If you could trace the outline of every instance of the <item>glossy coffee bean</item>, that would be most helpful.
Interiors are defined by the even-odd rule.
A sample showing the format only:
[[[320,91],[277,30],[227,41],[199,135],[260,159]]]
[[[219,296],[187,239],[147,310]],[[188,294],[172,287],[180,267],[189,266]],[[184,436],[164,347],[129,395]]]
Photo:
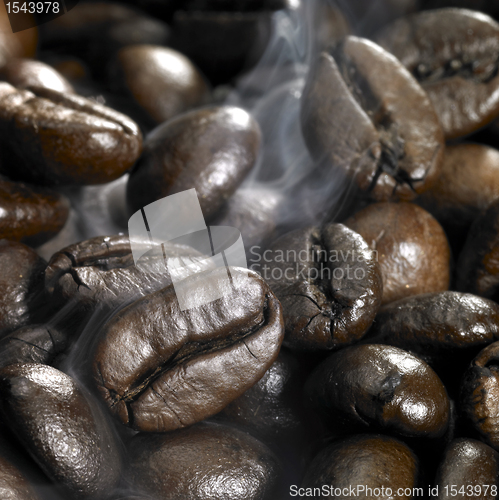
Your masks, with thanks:
[[[490,205],[488,209],[477,218],[471,227],[456,267],[456,286],[458,290],[470,292],[497,301],[499,297],[499,200]]]
[[[423,12],[397,20],[378,35],[375,40],[387,50],[394,54],[415,77],[426,91],[437,113],[447,139],[457,138],[468,134],[486,125],[499,115],[499,76],[497,72],[497,52],[499,48],[499,25],[491,18],[476,11],[449,8]]]
[[[392,302],[380,310],[369,333],[369,341],[396,346],[416,354],[430,364],[439,373],[450,370],[458,365],[461,370],[478,351],[486,345],[499,339],[499,305],[495,302],[471,294],[452,291],[445,291],[412,296]],[[462,370],[456,376],[461,377]]]
[[[395,347],[375,344],[368,344],[348,347],[332,355],[316,368],[306,384],[306,391],[313,406],[323,412],[328,424],[334,428],[342,427],[360,430],[370,429],[383,431],[409,437],[422,437],[437,438],[443,436],[448,426],[450,411],[450,405],[446,390],[440,379],[430,367],[419,358],[401,349]]]
[[[65,93],[73,93],[74,91],[72,86],[60,73],[50,66],[42,62],[29,59],[10,59],[4,66],[0,68],[0,79],[6,81],[18,89],[24,89],[32,87],[42,87]]]
[[[67,247],[54,254],[48,264],[45,273],[45,289],[53,308],[59,310],[65,306],[71,316],[77,314],[79,318],[92,314],[99,308],[105,312],[172,284],[171,276],[165,266],[164,258],[181,258],[182,263],[200,271],[209,269],[208,264],[204,257],[190,247],[168,243],[164,243],[164,257],[162,251],[160,256],[148,254],[135,266],[129,236],[117,235],[115,236],[95,237]]]
[[[497,417],[499,410],[499,380],[497,367],[499,356],[499,341],[486,347],[477,355],[464,375],[461,384],[461,411],[471,425],[480,435],[482,439],[499,452],[499,425]]]
[[[135,488],[149,494],[156,500],[172,500],[181,498],[187,500],[207,500],[211,499],[228,500],[272,500],[279,498],[278,494],[279,482],[282,472],[280,464],[275,455],[262,443],[248,434],[231,427],[209,423],[201,423],[190,428],[164,434],[138,434],[132,440],[129,448],[130,464],[128,475]]]
[[[163,432],[185,427],[217,413],[257,382],[271,366],[278,354],[284,333],[280,304],[262,279],[257,274],[230,267],[231,282],[224,267],[192,276],[181,283],[197,288],[192,293],[202,294],[214,289],[223,291],[222,297],[207,304],[181,311],[173,286],[167,287],[133,303],[116,314],[102,329],[93,359],[93,374],[98,390],[112,412],[124,423],[138,430]]]
[[[69,184],[99,184],[109,182],[123,175],[133,164],[141,152],[141,135],[136,124],[124,115],[85,98],[38,87],[28,90],[18,90],[7,83],[0,83],[0,130],[2,134],[2,163],[0,168],[3,173],[11,178],[46,185]]]
[[[264,254],[258,269],[269,284],[283,306],[286,331],[285,345],[298,350],[310,350],[333,349],[358,341],[371,325],[379,308],[383,291],[381,273],[373,253],[360,235],[341,224],[329,224],[323,228],[311,227],[290,232],[274,242]]]
[[[453,498],[464,499],[474,496],[487,500],[497,499],[497,477],[499,473],[499,454],[491,448],[482,442],[467,438],[461,438],[453,441],[446,451],[438,472],[436,482],[438,489],[438,500],[445,500]]]
[[[76,498],[102,498],[116,485],[121,473],[121,461],[114,435],[106,420],[94,402],[88,399],[72,378],[56,369],[45,365],[35,364],[17,364],[1,369],[0,374],[0,392],[2,397],[1,410],[10,427],[32,456],[48,476]]]
[[[345,172],[361,193],[376,201],[395,199],[411,200],[431,186],[439,173],[444,151],[443,133],[430,101],[421,87],[402,65],[393,56],[377,45],[367,40],[350,36],[329,52],[323,52],[312,66],[302,98],[301,124],[305,141],[314,160],[332,171],[339,169]]]
[[[257,122],[245,111],[239,108],[228,107],[209,107],[183,114],[156,128],[147,138],[143,154],[130,176],[127,192],[128,203],[133,212],[161,198],[192,188],[196,189],[204,216],[208,218],[216,213],[234,192],[254,164],[260,144],[260,131]]]
[[[43,274],[46,264],[44,260],[37,255],[35,251],[23,244],[4,240],[0,240],[0,288],[2,292],[0,299],[0,332],[4,335],[8,332],[27,324],[33,319],[37,302],[40,297],[43,285]]]
[[[132,98],[145,112],[152,121],[157,124],[167,121],[177,115],[206,103],[209,98],[209,86],[204,77],[187,57],[169,48],[151,45],[131,45],[120,50],[117,55],[111,78],[111,84],[114,88],[126,91]]]
[[[362,235],[367,242],[376,253],[383,277],[383,304],[409,296],[447,290],[449,286],[450,274],[450,250],[446,236],[441,226],[428,212],[414,204],[406,203],[380,203],[370,205],[345,221],[345,225]]]
[[[12,182],[0,176],[0,238],[5,238],[14,241],[21,241],[33,245],[40,245],[53,237],[61,231],[68,218],[70,206],[69,201],[64,195],[48,189],[17,182]]]
[[[349,495],[342,496],[333,492],[338,487],[343,493],[353,491],[356,497],[365,499],[374,498],[388,500],[394,498],[393,493],[400,489],[409,491],[418,486],[419,465],[418,460],[412,451],[404,444],[395,439],[384,436],[374,434],[372,435],[359,435],[332,443],[317,455],[310,464],[300,487],[305,488],[304,495],[300,498],[307,498],[313,494],[313,489],[307,494],[308,488],[321,488],[325,485],[330,493],[332,488],[333,494],[322,495],[326,498],[348,498]],[[401,494],[396,497],[411,499],[413,495]]]
[[[457,240],[464,244],[463,235],[469,228],[477,216],[493,202],[499,198],[499,151],[489,147],[477,144],[459,144],[446,147],[442,171],[435,184],[418,198],[417,203],[431,213],[445,229],[450,239]]]
[[[170,37],[170,30],[165,23],[146,14],[141,10],[115,2],[80,2],[77,8],[41,26],[42,36],[44,47],[53,49],[60,54],[64,52],[83,59],[88,63],[97,78],[104,78],[107,66],[121,48],[129,45],[144,44],[165,45]]]
[[[0,451],[0,491],[3,500],[37,500],[39,499],[32,486],[20,470],[7,459],[2,456]]]
[[[0,341],[0,366],[4,367],[12,364],[21,363],[28,363],[51,364],[55,357],[65,349],[68,343],[65,335],[51,327],[39,325],[35,326],[27,326],[16,330],[4,337]]]

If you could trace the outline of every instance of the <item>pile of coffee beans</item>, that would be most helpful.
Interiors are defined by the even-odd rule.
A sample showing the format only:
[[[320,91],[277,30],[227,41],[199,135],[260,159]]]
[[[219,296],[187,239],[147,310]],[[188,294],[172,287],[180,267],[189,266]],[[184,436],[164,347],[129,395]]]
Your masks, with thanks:
[[[390,499],[499,498],[499,9],[496,2],[482,0],[83,0],[53,21],[13,34],[4,4],[0,8],[0,500],[282,500],[291,498]],[[158,241],[185,213],[145,215],[144,207],[195,188],[211,245],[198,247],[187,237]],[[248,268],[228,266],[229,250],[212,243],[213,226],[233,226],[241,232]],[[141,212],[150,241],[128,233],[127,220]],[[195,306],[184,307],[182,296],[190,295]]]

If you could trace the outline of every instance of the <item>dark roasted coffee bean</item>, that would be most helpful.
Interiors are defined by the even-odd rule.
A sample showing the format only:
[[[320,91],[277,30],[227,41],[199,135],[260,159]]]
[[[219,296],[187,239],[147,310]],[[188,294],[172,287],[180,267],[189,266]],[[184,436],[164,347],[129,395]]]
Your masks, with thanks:
[[[193,499],[206,500],[210,499],[225,500],[273,500],[280,498],[278,489],[282,471],[278,459],[264,444],[242,431],[226,426],[209,423],[201,423],[193,427],[166,434],[138,434],[133,438],[129,449],[130,463],[128,474],[135,487],[149,494],[156,500]]]
[[[88,62],[96,77],[104,77],[108,63],[120,49],[128,45],[143,44],[165,45],[168,41],[170,36],[170,31],[166,23],[146,15],[143,11],[115,2],[80,2],[77,8],[41,26],[42,38],[45,47],[54,48],[58,53],[65,52],[83,59]]]
[[[114,435],[105,417],[94,402],[87,398],[71,377],[49,366],[38,364],[17,364],[1,369],[0,376],[1,410],[10,427],[32,456],[48,476],[76,498],[102,498],[115,486],[120,477],[121,469],[121,461]]]
[[[379,203],[370,205],[345,221],[345,225],[361,234],[375,252],[381,269],[383,280],[383,305],[408,296],[447,290],[449,286],[450,274],[450,248],[445,234],[441,226],[428,212],[416,205],[408,203]]]
[[[499,302],[499,199],[476,219],[469,231],[465,244],[458,260],[456,285],[458,290],[470,292]]]
[[[329,224],[323,228],[311,227],[290,232],[275,241],[263,255],[262,264],[258,264],[258,269],[269,283],[272,289],[282,303],[286,328],[285,345],[295,349],[304,350],[332,349],[359,341],[372,323],[380,305],[383,291],[381,273],[373,253],[360,235],[341,224]]]
[[[323,52],[313,66],[303,93],[301,119],[303,135],[312,157],[324,167],[333,170],[338,168],[347,173],[361,193],[377,201],[393,199],[411,200],[430,186],[438,175],[444,151],[443,134],[437,117],[425,92],[403,66],[390,54],[370,41],[355,37],[347,37],[344,42],[335,47],[331,53]]]
[[[260,131],[257,122],[245,111],[239,108],[226,106],[206,108],[185,113],[158,127],[147,138],[143,155],[130,176],[127,193],[128,202],[133,212],[161,198],[192,188],[196,189],[204,216],[208,218],[216,213],[234,192],[254,164],[260,144]]]
[[[42,87],[65,93],[73,93],[74,91],[72,86],[60,73],[50,66],[42,62],[28,59],[10,59],[4,66],[0,68],[0,79],[6,81],[19,89],[25,89],[31,87]]]
[[[181,311],[173,285],[139,300],[117,313],[104,327],[95,350],[93,365],[94,378],[101,395],[113,413],[124,423],[139,430],[164,432],[187,426],[217,413],[257,382],[271,366],[278,354],[284,333],[280,304],[264,281],[254,273],[230,267],[231,281],[228,280],[226,267],[188,277],[182,283],[200,297],[214,289],[223,291],[222,297],[207,304]]]
[[[29,482],[19,469],[2,456],[0,450],[0,492],[2,500],[36,500],[39,498],[36,494]]]
[[[12,364],[21,363],[31,363],[50,364],[58,354],[64,350],[67,344],[66,336],[54,328],[39,325],[41,326],[27,326],[14,331],[0,340],[0,366],[4,367]]]
[[[381,309],[368,335],[367,342],[392,345],[406,350],[422,358],[439,374],[449,391],[453,390],[472,358],[485,346],[499,339],[499,305],[495,302],[471,294],[452,291],[416,295],[392,302]]]
[[[65,196],[49,189],[12,182],[0,177],[0,238],[5,238],[14,241],[21,241],[33,245],[40,245],[59,233],[67,221],[70,207],[69,202]]]
[[[465,373],[461,385],[461,411],[474,428],[481,436],[483,440],[495,449],[499,451],[499,424],[497,418],[499,411],[499,372],[498,368],[499,352],[499,342],[495,342],[481,351],[472,362],[471,365]]]
[[[345,499],[350,496],[344,494],[345,490],[356,492],[354,496],[365,500],[375,498],[381,500],[393,500],[393,491],[405,492],[417,487],[419,471],[418,460],[412,451],[404,444],[392,438],[375,434],[373,435],[359,435],[335,442],[319,453],[310,464],[301,485],[305,490],[300,498],[307,498],[313,494],[314,488],[322,488],[326,486],[329,493],[321,496],[325,498],[338,498]],[[412,495],[398,493],[397,498],[413,499]],[[333,493],[336,488],[340,489],[343,494]]]
[[[28,90],[18,90],[3,81],[0,85],[0,126],[2,150],[1,172],[12,178],[45,185],[70,184],[99,184],[109,182],[123,175],[133,164],[141,152],[142,138],[136,124],[126,116],[85,98],[38,87]]]
[[[70,317],[76,317],[78,322],[82,322],[98,309],[106,313],[112,309],[126,304],[147,294],[165,287],[173,283],[170,274],[165,265],[165,259],[173,258],[180,259],[181,264],[198,271],[210,269],[210,262],[191,247],[164,242],[160,257],[148,253],[135,266],[129,237],[120,235],[115,236],[96,237],[67,247],[54,254],[48,264],[45,273],[45,289],[51,301],[51,307],[58,310],[67,305]]]
[[[499,81],[497,55],[499,48],[499,24],[484,14],[470,10],[448,8],[419,13],[397,20],[378,35],[375,40],[387,50],[391,52],[402,62],[421,84],[427,93],[437,113],[447,139],[464,136],[486,125],[499,115]]]
[[[37,255],[35,251],[23,244],[4,240],[0,240],[0,289],[2,293],[0,300],[0,333],[3,334],[27,324],[33,319],[34,310],[43,286],[43,274],[46,264],[44,260]]]
[[[348,347],[330,356],[313,372],[306,385],[306,390],[313,405],[323,413],[329,425],[361,430],[370,429],[381,430],[409,437],[422,437],[437,438],[443,436],[449,425],[450,405],[446,390],[438,376],[424,361],[401,349],[384,345],[369,344]]]
[[[452,442],[446,452],[437,474],[436,485],[438,489],[438,500],[449,500],[453,498],[466,499],[472,496],[478,497],[484,500],[493,500],[497,498],[497,478],[499,474],[499,454],[484,443],[469,438],[461,438]]]
[[[476,217],[493,202],[499,198],[499,151],[489,147],[477,144],[460,144],[446,147],[442,171],[434,186],[417,199],[417,203],[428,211],[441,223],[450,239],[458,245],[464,243],[463,236],[469,229]]]
[[[111,84],[114,88],[126,91],[132,98],[145,112],[152,121],[157,124],[168,120],[179,114],[207,103],[209,96],[209,87],[204,77],[188,58],[180,53],[165,47],[149,45],[131,45],[120,50],[118,54],[112,71]]]

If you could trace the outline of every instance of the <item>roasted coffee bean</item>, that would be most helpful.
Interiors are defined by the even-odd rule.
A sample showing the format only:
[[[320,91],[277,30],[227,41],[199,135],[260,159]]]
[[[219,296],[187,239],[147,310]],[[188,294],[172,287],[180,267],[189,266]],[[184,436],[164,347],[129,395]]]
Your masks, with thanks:
[[[334,46],[342,39],[352,32],[350,25],[340,9],[328,1],[318,1],[315,13],[315,19],[314,26],[317,26],[315,35],[316,39],[316,50],[326,49],[330,46]]]
[[[406,297],[423,293],[443,291],[449,289],[450,271],[450,248],[445,234],[441,226],[428,212],[414,204],[406,203],[378,203],[370,205],[345,221],[345,225],[358,232],[367,242],[376,253],[383,277],[383,304]]]
[[[65,335],[54,328],[40,325],[36,326],[27,326],[14,331],[0,340],[0,366],[4,367],[12,364],[21,363],[30,363],[51,364],[55,357],[65,349],[67,344],[67,340]]]
[[[465,244],[458,260],[456,285],[458,290],[470,292],[499,302],[499,199],[476,219],[469,231]]]
[[[417,13],[397,20],[378,35],[375,40],[387,50],[394,54],[422,85],[432,102],[448,140],[466,135],[486,125],[499,115],[499,82],[497,54],[499,50],[499,25],[491,18],[481,13],[469,10],[449,8]]]
[[[2,456],[0,450],[0,493],[3,500],[36,500],[39,498],[36,494],[29,482],[19,469],[9,462],[6,458]]]
[[[45,289],[56,311],[68,304],[70,315],[77,315],[81,321],[81,315],[87,316],[94,313],[97,308],[107,311],[165,287],[172,283],[170,274],[165,265],[165,259],[173,258],[180,259],[180,264],[188,267],[192,270],[202,271],[210,268],[210,262],[191,247],[164,242],[160,257],[149,252],[135,266],[129,238],[121,235],[116,236],[96,237],[67,247],[54,254],[48,264],[45,273]]]
[[[27,324],[32,320],[35,313],[36,305],[43,287],[43,272],[47,263],[37,255],[35,251],[23,244],[4,240],[0,240],[0,288],[2,292],[0,300],[0,334],[3,336],[8,332]]]
[[[392,302],[380,310],[367,338],[369,342],[396,346],[411,352],[422,358],[440,373],[458,366],[460,377],[470,360],[480,349],[499,339],[499,305],[495,302],[471,294],[452,291],[444,291],[413,296]]]
[[[359,492],[355,496],[362,499],[380,499],[392,500],[393,492],[400,491],[405,494],[398,493],[399,498],[414,498],[404,492],[411,490],[418,485],[419,467],[418,460],[412,451],[404,444],[392,438],[375,434],[373,435],[359,435],[332,443],[317,455],[310,464],[301,485],[305,490],[301,498],[308,498],[314,490],[311,488],[321,488],[325,485],[331,493],[321,496],[325,498],[348,498],[349,495],[338,495],[332,492],[337,489]]]
[[[495,342],[482,350],[471,363],[471,365],[465,373],[461,385],[461,410],[472,426],[481,436],[483,440],[495,449],[499,451],[499,425],[497,417],[499,410],[499,372],[498,368],[499,350],[499,342]]]
[[[284,333],[280,304],[264,281],[257,274],[236,268],[228,268],[231,276],[229,281],[226,267],[190,276],[181,283],[201,297],[213,290],[221,290],[222,297],[207,304],[181,311],[173,285],[138,300],[119,312],[104,326],[95,350],[93,365],[94,379],[100,393],[112,412],[124,423],[138,430],[163,432],[187,426],[217,413],[257,382],[271,366],[278,354]]]
[[[383,345],[369,344],[347,347],[333,354],[317,367],[307,382],[306,388],[311,404],[324,414],[328,424],[336,429],[340,426],[349,429],[365,430],[366,429],[381,430],[403,436],[437,438],[443,436],[449,425],[450,405],[446,390],[436,373],[421,359],[399,348]]]
[[[14,241],[21,241],[33,245],[40,245],[53,237],[61,231],[68,218],[70,206],[69,201],[65,196],[50,189],[27,185],[16,182],[11,182],[4,178],[0,177],[0,238],[5,238]]]
[[[56,369],[45,365],[37,364],[16,364],[1,369],[0,375],[1,410],[10,427],[45,473],[71,494],[78,498],[102,498],[115,486],[120,477],[121,469],[121,459],[114,435],[105,417],[94,402],[87,398],[72,378]]]
[[[105,78],[106,68],[109,62],[120,49],[128,45],[143,44],[165,45],[170,37],[170,30],[164,22],[146,15],[143,11],[115,2],[80,2],[77,8],[41,26],[43,45],[48,48],[52,48],[59,53],[63,51],[81,58],[88,62],[95,76],[99,78]]]
[[[72,86],[63,76],[50,66],[42,62],[28,59],[10,59],[4,66],[0,68],[0,79],[6,81],[19,89],[25,89],[31,87],[42,87],[65,93],[73,93],[74,91]]]
[[[263,255],[263,264],[258,264],[261,272],[282,304],[286,328],[285,345],[298,350],[310,350],[333,349],[358,341],[371,325],[379,308],[383,291],[381,273],[373,253],[360,235],[341,224],[329,224],[323,228],[311,227],[290,232],[276,240]]]
[[[131,45],[120,50],[118,54],[112,71],[111,82],[112,87],[127,92],[132,98],[145,112],[153,123],[158,124],[168,120],[179,114],[207,103],[209,98],[209,86],[203,76],[187,57],[169,48],[150,45]]]
[[[460,144],[446,147],[442,171],[435,185],[417,199],[417,203],[431,213],[442,225],[450,239],[459,245],[464,243],[463,236],[469,229],[476,217],[493,202],[499,198],[499,151],[489,147],[477,144]]]
[[[453,498],[465,499],[475,495],[485,500],[492,500],[497,498],[497,488],[494,493],[493,485],[497,487],[497,479],[499,472],[499,454],[484,443],[469,438],[461,438],[453,441],[447,450],[438,472],[436,482],[438,489],[438,500],[445,500]]]
[[[411,200],[428,188],[436,179],[439,173],[444,151],[443,133],[430,101],[421,87],[402,65],[392,55],[368,40],[350,36],[332,50],[321,54],[310,72],[302,98],[301,125],[306,144],[312,156],[324,168],[334,171],[339,169],[345,172],[361,193],[378,202],[393,199]]]
[[[2,152],[1,172],[14,179],[47,185],[68,184],[99,184],[109,182],[121,176],[131,167],[141,152],[142,138],[136,124],[126,116],[85,98],[38,87],[28,90],[17,90],[9,84],[0,82],[0,125]]]
[[[279,485],[282,469],[276,456],[261,442],[240,430],[226,426],[209,423],[201,423],[190,428],[166,434],[139,434],[132,438],[129,450],[130,462],[128,473],[135,487],[149,494],[156,500],[191,499],[206,500],[210,499],[227,500],[274,500],[279,497]]]
[[[258,124],[247,112],[238,107],[210,107],[185,113],[156,128],[147,138],[143,154],[130,176],[127,192],[128,202],[133,212],[161,198],[192,188],[196,189],[204,216],[208,218],[216,213],[234,192],[254,164],[260,144],[260,132]]]

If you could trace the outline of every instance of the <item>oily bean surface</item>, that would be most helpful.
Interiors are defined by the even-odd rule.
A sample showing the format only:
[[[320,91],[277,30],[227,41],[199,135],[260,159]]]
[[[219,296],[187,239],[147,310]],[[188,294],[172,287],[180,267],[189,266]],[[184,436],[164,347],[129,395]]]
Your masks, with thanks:
[[[435,438],[443,436],[448,426],[450,411],[450,405],[446,390],[436,373],[421,359],[399,348],[384,345],[368,344],[348,347],[333,354],[317,367],[307,382],[306,391],[313,406],[322,411],[329,425],[362,430],[368,428],[376,429],[409,437],[426,437]]]
[[[400,199],[411,200],[430,186],[436,179],[439,173],[444,151],[443,133],[431,104],[423,89],[394,56],[369,40],[349,36],[329,53],[324,51],[315,62],[309,76],[302,98],[301,124],[305,141],[313,158],[332,170],[331,175],[338,169],[344,171],[361,193],[376,201],[383,201]]]
[[[491,500],[498,497],[490,491],[492,485],[497,484],[497,477],[499,473],[499,454],[486,444],[476,440],[467,438],[461,438],[453,441],[446,451],[437,474],[436,483],[439,492],[438,499],[443,500],[454,498],[464,499],[475,495],[486,500]],[[453,495],[451,489],[453,485],[458,492],[462,489],[467,493]],[[489,485],[486,495],[486,485]]]
[[[72,378],[56,369],[45,365],[28,363],[8,366],[0,370],[0,392],[2,397],[1,410],[10,427],[48,477],[63,487],[69,494],[79,498],[100,498],[118,483],[121,472],[121,460],[113,432],[104,416],[93,401],[88,399]]]
[[[467,232],[475,219],[493,202],[499,198],[499,151],[490,147],[478,144],[460,144],[451,145],[446,148],[442,171],[435,184],[418,198],[417,203],[431,213],[442,225],[449,237],[463,241],[463,232]]]
[[[46,185],[74,184],[78,185],[107,183],[123,175],[133,164],[140,154],[142,146],[142,137],[137,125],[126,116],[86,98],[39,87],[29,90],[18,90],[3,81],[0,85],[0,130],[3,135],[1,172],[14,179]]]
[[[497,451],[499,450],[499,372],[498,368],[499,350],[499,342],[495,342],[482,350],[475,358],[468,369],[464,374],[461,385],[461,411],[471,425],[480,435],[482,439]]]
[[[394,54],[421,84],[431,100],[443,128],[447,140],[466,135],[486,125],[499,115],[499,82],[497,54],[499,50],[499,24],[485,14],[465,9],[448,8],[417,13],[397,20],[378,35],[375,40],[387,50]]]
[[[457,290],[468,291],[483,297],[498,301],[499,297],[499,200],[490,205],[488,209],[477,218],[471,227],[457,264],[456,283]]]
[[[278,354],[284,334],[281,307],[271,290],[257,274],[236,268],[230,268],[231,281],[228,280],[226,267],[188,277],[182,284],[196,286],[196,293],[202,296],[214,287],[223,292],[222,297],[207,304],[181,311],[173,285],[138,300],[116,314],[103,328],[93,355],[93,374],[98,390],[112,412],[124,423],[138,430],[164,432],[193,424],[217,413],[257,382],[271,366]]]
[[[111,85],[116,88],[121,88],[129,93],[132,98],[148,115],[153,122],[157,124],[164,122],[192,108],[199,107],[207,102],[209,97],[209,87],[204,77],[188,58],[176,51],[165,47],[149,45],[131,45],[120,50],[117,55],[111,78]]]
[[[302,484],[302,488],[320,488],[324,485],[349,491],[352,486],[356,492],[358,486],[386,491],[389,487],[394,492],[399,489],[414,488],[418,484],[419,468],[418,459],[406,445],[390,437],[373,434],[374,435],[358,435],[335,442],[324,449],[312,460],[305,474]],[[367,493],[362,494],[362,490],[357,497],[366,500],[373,497]],[[390,500],[394,497],[386,494],[375,498]],[[400,498],[412,498],[412,496],[401,496]],[[325,498],[336,498],[328,494]]]
[[[286,330],[285,345],[298,350],[312,350],[331,349],[350,344],[360,339],[370,326],[380,305],[382,294],[382,281],[379,267],[370,248],[359,234],[341,224],[329,224],[323,228],[311,227],[290,232],[275,241],[263,256],[262,267],[263,275],[280,301],[283,307]]]
[[[0,492],[2,496],[2,500],[38,500],[38,497],[29,482],[19,469],[0,454]]]
[[[254,164],[259,148],[261,135],[258,124],[246,111],[236,107],[210,107],[185,113],[156,128],[147,138],[143,155],[130,176],[127,191],[127,199],[132,212],[164,197],[193,188],[196,189],[204,216],[208,218],[216,213],[234,192]]]
[[[2,292],[0,299],[0,332],[4,335],[8,332],[25,325],[31,322],[43,287],[43,274],[46,263],[34,250],[23,244],[4,240],[0,240],[0,288]]]
[[[6,81],[18,89],[28,89],[31,87],[42,87],[65,93],[74,93],[74,89],[66,78],[49,65],[39,61],[28,59],[11,59],[4,66],[0,68],[0,79]]]
[[[12,182],[2,177],[0,183],[0,237],[15,241],[21,241],[33,245],[39,245],[44,243],[62,230],[68,218],[70,207],[69,200],[63,195],[47,188],[33,186],[18,182]]]
[[[128,473],[135,487],[142,490],[158,500],[171,500],[179,498],[200,499],[216,498],[222,500],[273,500],[278,497],[279,482],[282,472],[280,463],[274,454],[261,442],[236,428],[210,423],[201,423],[192,427],[165,434],[139,434],[132,438],[129,449],[130,465]]]
[[[206,258],[188,246],[169,243],[163,244],[164,253],[159,256],[153,252],[147,253],[135,266],[129,238],[121,235],[97,237],[71,245],[54,254],[48,264],[45,273],[45,289],[56,310],[70,303],[76,305],[78,311],[85,314],[93,312],[97,307],[111,309],[171,284],[171,276],[165,266],[165,258],[179,258],[179,264],[201,271],[207,269],[209,264]]]
[[[499,339],[499,305],[495,302],[472,294],[453,291],[445,291],[412,296],[392,302],[380,310],[369,333],[369,341],[396,346],[414,353],[434,367],[442,365],[455,364],[458,359],[464,358],[467,365],[474,352]]]
[[[362,235],[366,241],[376,253],[383,277],[383,305],[408,296],[447,290],[449,286],[450,276],[450,248],[445,234],[441,226],[428,212],[416,205],[408,203],[376,203],[368,206],[345,221],[345,225]]]

